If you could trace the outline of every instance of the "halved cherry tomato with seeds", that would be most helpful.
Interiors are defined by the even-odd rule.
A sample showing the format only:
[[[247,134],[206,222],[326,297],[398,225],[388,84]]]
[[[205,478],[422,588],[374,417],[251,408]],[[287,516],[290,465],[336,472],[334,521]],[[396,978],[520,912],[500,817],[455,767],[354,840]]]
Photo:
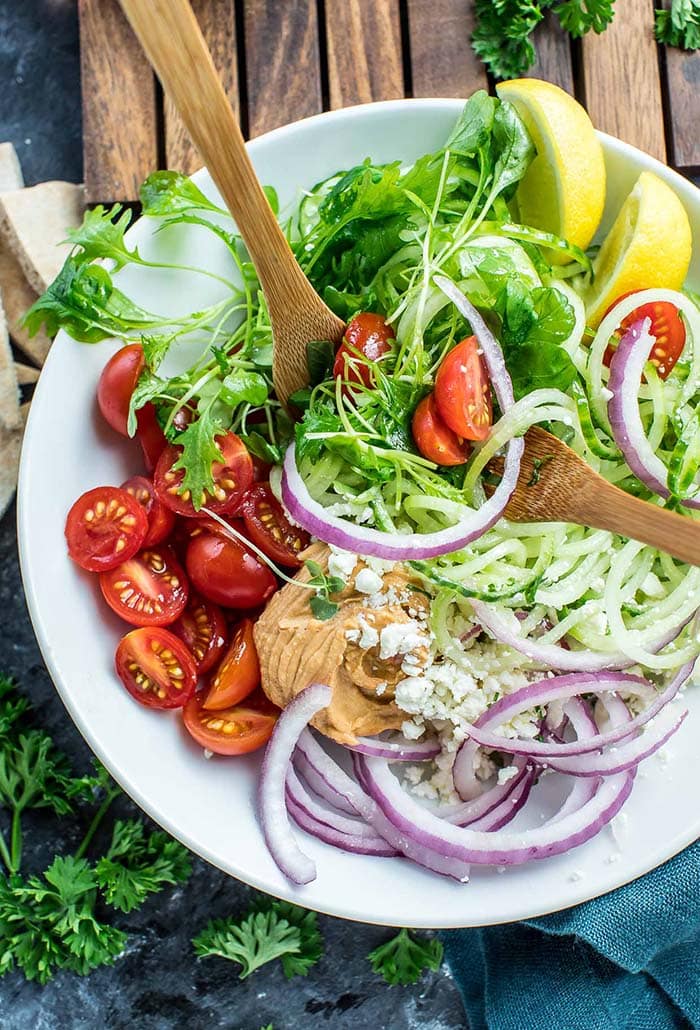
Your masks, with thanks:
[[[202,707],[209,711],[219,711],[237,704],[250,694],[260,683],[260,668],[253,635],[253,621],[246,618],[236,627],[227,652],[210,678],[209,688],[202,702]]]
[[[445,356],[437,372],[434,391],[437,410],[442,420],[457,436],[467,440],[478,441],[487,438],[492,422],[492,409],[491,386],[485,363],[480,354],[476,337],[471,336],[458,344]]]
[[[141,476],[134,476],[122,484],[121,488],[131,495],[139,503],[146,513],[148,521],[148,531],[142,546],[148,547],[163,542],[171,533],[175,525],[176,515],[162,503],[157,496],[151,480]]]
[[[169,627],[186,645],[194,658],[198,672],[202,674],[210,670],[219,659],[225,650],[228,637],[228,628],[223,613],[220,608],[211,602],[195,594],[190,594],[188,602],[181,616]]]
[[[162,545],[145,549],[127,561],[100,576],[100,584],[104,598],[113,611],[127,622],[137,626],[167,625],[175,621],[184,610],[189,595],[189,585],[184,572],[171,549]]]
[[[241,505],[241,511],[249,538],[255,544],[272,560],[284,566],[298,567],[302,564],[299,554],[310,544],[310,536],[306,531],[291,524],[282,507],[275,497],[268,483],[258,483],[246,493]]]
[[[333,370],[334,378],[340,377],[352,383],[364,384],[369,387],[372,383],[372,373],[370,367],[362,360],[363,356],[374,363],[391,350],[391,341],[394,337],[394,331],[379,314],[368,312],[361,312],[353,318],[347,326],[341,343],[336,353]]]
[[[109,359],[100,376],[97,389],[97,400],[101,413],[110,426],[120,435],[127,436],[127,426],[130,401],[137,382],[145,363],[144,353],[141,344],[131,344],[123,347]]]
[[[100,572],[115,568],[128,558],[132,557],[142,546],[148,530],[148,519],[141,505],[127,492],[119,488],[106,486],[95,488],[83,494],[71,507],[66,520],[65,533],[70,557],[82,568],[92,572]]]
[[[650,334],[655,337],[655,342],[650,352],[649,359],[656,368],[659,378],[666,381],[683,352],[686,340],[686,329],[678,309],[673,303],[666,301],[656,301],[641,305],[635,309],[622,321],[615,334],[618,339],[636,322],[647,318],[651,319]],[[618,343],[613,341],[606,349],[603,359],[604,364],[609,367]],[[620,296],[606,311],[606,316],[618,302],[636,291],[631,291]]]
[[[232,513],[238,506],[244,494],[253,483],[253,467],[250,454],[240,438],[232,432],[226,432],[216,437],[216,443],[223,456],[223,462],[213,462],[212,469],[214,482],[213,495],[206,493],[197,499],[197,508],[205,505],[218,514]],[[183,449],[169,444],[159,458],[154,475],[156,493],[164,504],[178,514],[197,518],[197,510],[188,490],[181,492],[184,469],[172,469]]]
[[[184,643],[170,632],[158,627],[133,629],[120,641],[115,654],[116,670],[122,682],[131,695],[146,707],[164,709],[184,707],[193,695],[197,680],[197,672],[194,660]]]
[[[471,446],[469,442],[461,438],[450,429],[439,416],[433,392],[418,404],[412,419],[412,432],[417,448],[424,457],[442,466],[456,466],[464,464],[468,459],[471,452]]]
[[[276,589],[277,582],[272,572],[255,554],[239,542],[211,533],[203,533],[192,540],[188,546],[186,556],[186,568],[193,585],[205,597],[225,607],[246,609],[256,607],[268,599]]]
[[[270,702],[260,689],[240,704],[220,711],[210,711],[203,708],[198,694],[191,698],[184,710],[184,724],[189,733],[200,746],[220,755],[240,755],[256,750],[264,745],[271,735],[276,721],[280,713],[279,709]]]

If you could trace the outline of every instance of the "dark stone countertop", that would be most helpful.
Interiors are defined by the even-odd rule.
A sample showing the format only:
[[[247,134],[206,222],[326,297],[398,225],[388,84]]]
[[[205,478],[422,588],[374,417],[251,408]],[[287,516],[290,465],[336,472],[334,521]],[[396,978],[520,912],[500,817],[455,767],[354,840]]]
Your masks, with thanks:
[[[235,966],[221,959],[196,960],[190,944],[191,936],[212,917],[244,911],[252,891],[196,858],[189,884],[154,897],[138,912],[118,918],[119,925],[132,932],[126,954],[112,967],[100,969],[83,979],[63,972],[43,988],[14,972],[0,980],[0,1026],[5,1030],[183,1030],[202,1027],[254,1030],[271,1022],[277,1030],[324,1025],[340,1030],[368,1027],[401,1030],[450,1030],[465,1026],[463,1009],[455,986],[445,969],[413,987],[389,987],[373,974],[364,956],[393,932],[321,916],[320,922],[326,943],[326,955],[307,977],[286,981],[278,963],[263,968],[241,983]],[[50,178],[81,179],[79,75],[76,0],[0,0],[0,141],[11,140],[17,148],[28,184]],[[44,668],[26,610],[16,555],[15,513],[13,506],[0,523],[0,670],[16,677],[39,711],[41,721],[79,769],[87,768],[90,752],[67,715]],[[52,816],[28,819],[25,869],[33,870],[49,862],[60,841],[60,826]],[[117,803],[117,814],[135,814],[135,807],[126,799]],[[77,843],[80,828],[69,822],[67,845]]]

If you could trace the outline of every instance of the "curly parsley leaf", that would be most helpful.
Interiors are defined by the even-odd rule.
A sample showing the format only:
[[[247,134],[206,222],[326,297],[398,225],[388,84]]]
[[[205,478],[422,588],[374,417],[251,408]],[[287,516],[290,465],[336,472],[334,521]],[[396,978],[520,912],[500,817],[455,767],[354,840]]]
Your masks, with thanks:
[[[288,979],[296,975],[307,975],[311,967],[317,963],[323,954],[323,939],[319,930],[317,914],[292,903],[280,900],[271,900],[262,895],[252,909],[259,912],[274,911],[277,917],[285,920],[299,931],[301,939],[301,952],[289,953],[281,958],[284,973]]]
[[[656,9],[655,14],[655,34],[658,42],[688,50],[694,50],[700,48],[700,0],[672,0],[670,9]]]
[[[193,941],[196,954],[201,957],[220,956],[241,965],[240,979],[244,979],[264,964],[291,954],[299,954],[302,949],[302,938],[299,929],[280,917],[272,910],[265,912],[252,912],[240,921],[230,918],[211,921]]]
[[[0,747],[4,740],[15,728],[26,714],[30,705],[26,699],[17,694],[16,686],[10,678],[0,674]]]
[[[72,811],[72,799],[86,796],[89,790],[88,781],[73,776],[68,761],[45,732],[37,729],[29,729],[10,742],[5,742],[0,751],[0,802],[14,812],[20,813],[28,808],[50,807],[57,815],[64,815]]]
[[[67,242],[81,248],[80,259],[86,261],[101,259],[112,259],[116,264],[116,268],[120,268],[129,262],[140,263],[140,258],[137,249],[129,250],[123,237],[131,222],[131,211],[116,203],[110,210],[100,205],[86,211],[81,225],[68,231]]]
[[[415,938],[405,927],[397,936],[372,951],[368,956],[374,972],[383,977],[386,982],[391,985],[416,983],[421,977],[425,970],[437,971],[440,967],[443,956],[443,947],[440,941],[436,939]]]
[[[590,31],[600,35],[614,19],[614,0],[562,0],[554,5],[554,11],[559,20],[562,27],[574,38],[578,38]]]
[[[129,912],[141,905],[149,894],[158,892],[166,884],[172,885],[186,881],[191,873],[191,862],[189,854],[183,846],[161,831],[154,831],[148,834],[144,825],[140,820],[117,821],[114,825],[111,844],[107,852],[97,863],[95,870],[96,879],[108,904],[124,912]]]
[[[190,178],[179,172],[162,170],[152,174],[145,180],[140,189],[139,196],[144,214],[151,216],[170,216],[198,210],[205,210],[221,214],[228,215],[228,212],[208,199]]]

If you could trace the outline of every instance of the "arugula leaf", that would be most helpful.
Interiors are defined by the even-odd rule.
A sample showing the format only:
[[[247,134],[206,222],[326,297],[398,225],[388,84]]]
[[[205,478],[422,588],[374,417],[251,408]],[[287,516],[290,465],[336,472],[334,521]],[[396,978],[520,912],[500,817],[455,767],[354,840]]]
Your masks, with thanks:
[[[199,509],[205,502],[207,492],[211,493],[214,487],[212,468],[213,463],[223,461],[223,455],[215,440],[226,430],[221,417],[214,413],[213,404],[209,405],[200,411],[197,419],[188,425],[174,440],[182,449],[177,460],[172,466],[175,471],[181,469],[185,472],[179,489],[181,493],[190,492],[195,510]]]
[[[100,921],[94,912],[97,895],[95,874],[86,860],[72,857],[56,857],[42,877],[33,876],[26,880],[17,875],[7,879],[0,876],[0,975],[18,966],[27,979],[47,983],[57,969],[67,969],[82,975],[99,966],[113,963],[126,945],[126,933]]]
[[[227,405],[235,407],[244,402],[256,407],[262,405],[268,398],[270,390],[267,381],[258,373],[239,369],[235,369],[223,378],[220,389],[219,398]]]
[[[111,844],[107,852],[97,863],[95,870],[96,881],[104,893],[105,899],[111,906],[127,913],[140,906],[148,895],[160,891],[165,884],[176,884],[187,880],[191,872],[191,860],[188,852],[183,846],[162,831],[154,831],[147,835],[145,825],[139,820],[118,821],[114,825]]]
[[[507,366],[513,383],[516,400],[541,387],[555,387],[565,391],[576,379],[576,369],[568,354],[560,345],[572,332],[575,322],[574,312],[567,299],[553,287],[541,287],[528,292],[524,285],[511,277],[507,282],[500,304],[503,320],[501,341]]]
[[[495,110],[493,125],[493,147],[496,157],[493,169],[493,177],[485,207],[490,207],[497,196],[504,194],[508,197],[512,195],[513,189],[524,175],[535,154],[535,149],[525,125],[512,104],[502,100]]]
[[[478,90],[467,101],[463,110],[445,145],[445,149],[466,156],[471,156],[487,146],[491,138],[494,122],[494,118],[498,101],[484,90]]]
[[[204,210],[227,215],[227,210],[211,202],[193,182],[190,178],[179,172],[162,170],[151,174],[141,186],[139,196],[144,214],[151,216],[170,216],[196,210]]]
[[[86,211],[81,225],[68,231],[67,241],[81,248],[80,259],[88,261],[99,259],[110,259],[116,262],[116,267],[120,268],[130,262],[136,262],[140,260],[137,249],[129,250],[123,237],[131,222],[131,211],[116,203],[110,210],[100,205]]]
[[[267,912],[252,912],[239,922],[232,918],[212,920],[193,940],[195,953],[200,957],[220,956],[241,965],[240,979],[244,979],[261,966],[284,956],[302,954],[302,934],[299,928],[290,924],[286,918],[280,918],[271,907]]]
[[[670,9],[655,9],[655,32],[656,38],[659,42],[687,50],[700,49],[700,0],[672,0]]]
[[[386,982],[391,985],[416,983],[421,977],[425,970],[439,971],[443,956],[443,946],[438,939],[416,938],[404,927],[398,935],[372,951],[368,956],[374,972],[383,977]]]

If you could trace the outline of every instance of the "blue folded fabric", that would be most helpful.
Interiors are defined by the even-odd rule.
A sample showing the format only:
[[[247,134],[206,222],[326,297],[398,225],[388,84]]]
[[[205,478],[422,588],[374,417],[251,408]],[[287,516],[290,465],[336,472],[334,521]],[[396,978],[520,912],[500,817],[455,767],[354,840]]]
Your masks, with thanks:
[[[655,871],[607,895],[553,915],[501,926],[453,931],[442,934],[447,960],[464,999],[470,1030],[675,1030],[700,1027],[700,840]]]

